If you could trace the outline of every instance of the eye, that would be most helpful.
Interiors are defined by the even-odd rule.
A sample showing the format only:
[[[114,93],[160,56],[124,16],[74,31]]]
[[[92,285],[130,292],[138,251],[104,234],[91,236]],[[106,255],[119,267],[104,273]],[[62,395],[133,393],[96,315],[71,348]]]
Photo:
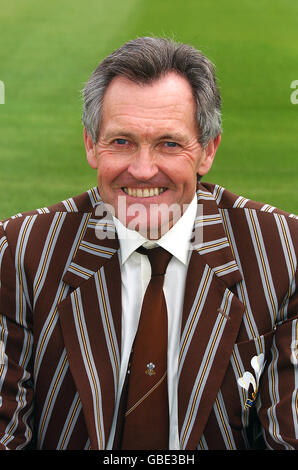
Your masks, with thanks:
[[[174,141],[164,141],[161,143],[161,147],[160,147],[162,152],[170,154],[175,154],[181,150],[181,145]]]
[[[165,142],[164,145],[169,148],[173,148],[178,147],[178,144],[175,142],[167,141],[169,142]]]
[[[114,142],[115,144],[120,145],[127,145],[128,143],[129,142],[125,139],[119,138],[117,139],[115,139]]]

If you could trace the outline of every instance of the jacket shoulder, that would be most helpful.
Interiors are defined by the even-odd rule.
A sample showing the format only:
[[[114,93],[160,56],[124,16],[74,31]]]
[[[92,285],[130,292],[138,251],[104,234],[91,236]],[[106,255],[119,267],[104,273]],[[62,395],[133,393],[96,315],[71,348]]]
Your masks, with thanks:
[[[20,233],[28,229],[34,225],[34,229],[33,231],[36,235],[37,239],[48,232],[49,227],[57,220],[62,219],[68,222],[63,225],[73,227],[74,230],[77,224],[78,226],[81,220],[84,215],[92,213],[97,204],[101,201],[97,188],[93,188],[84,193],[64,200],[48,207],[41,208],[26,212],[16,214],[11,217],[4,220],[0,221],[0,226],[3,237],[3,233],[12,245],[16,245]]]
[[[92,212],[94,208],[101,200],[97,188],[95,187],[79,195],[72,197],[67,198],[62,201],[47,207],[43,207],[30,211],[18,213],[12,216],[1,221],[1,224],[5,226],[10,223],[19,219],[23,219],[29,217],[48,214],[51,215],[58,212],[77,213],[85,213]]]
[[[261,213],[260,215],[267,213],[278,214],[283,215],[291,219],[298,221],[298,216],[266,203],[261,202],[253,200],[241,195],[237,195],[223,187],[215,184],[209,183],[204,183],[200,185],[206,190],[212,194],[220,210],[221,209],[251,209]]]

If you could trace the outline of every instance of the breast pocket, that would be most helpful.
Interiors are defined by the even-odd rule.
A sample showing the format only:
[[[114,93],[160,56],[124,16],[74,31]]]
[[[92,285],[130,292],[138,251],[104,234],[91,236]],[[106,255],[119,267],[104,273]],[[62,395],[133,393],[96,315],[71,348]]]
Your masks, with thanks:
[[[274,330],[263,335],[247,341],[236,343],[232,352],[229,365],[222,384],[221,392],[224,399],[229,417],[229,421],[233,428],[239,429],[248,427],[250,422],[250,416],[255,413],[258,402],[259,392],[262,382],[262,377],[265,367],[270,355],[270,351],[274,332]]]

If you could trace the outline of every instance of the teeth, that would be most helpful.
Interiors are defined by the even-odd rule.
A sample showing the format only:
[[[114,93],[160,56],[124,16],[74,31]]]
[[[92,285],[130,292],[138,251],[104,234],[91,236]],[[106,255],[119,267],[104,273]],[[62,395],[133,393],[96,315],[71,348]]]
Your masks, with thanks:
[[[157,188],[159,187],[153,188],[135,188],[125,187],[124,186],[123,191],[127,194],[134,197],[148,197],[157,196],[162,193],[167,189],[165,188]]]

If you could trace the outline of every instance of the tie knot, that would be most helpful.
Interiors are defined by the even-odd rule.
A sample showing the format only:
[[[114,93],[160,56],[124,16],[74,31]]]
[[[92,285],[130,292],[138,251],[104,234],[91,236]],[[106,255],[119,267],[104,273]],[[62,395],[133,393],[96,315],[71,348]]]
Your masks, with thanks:
[[[158,247],[150,249],[147,249],[143,247],[140,247],[137,251],[143,254],[147,255],[151,265],[152,272],[152,276],[159,275],[164,275],[166,271],[169,262],[172,256],[170,253],[163,248],[158,246]]]

